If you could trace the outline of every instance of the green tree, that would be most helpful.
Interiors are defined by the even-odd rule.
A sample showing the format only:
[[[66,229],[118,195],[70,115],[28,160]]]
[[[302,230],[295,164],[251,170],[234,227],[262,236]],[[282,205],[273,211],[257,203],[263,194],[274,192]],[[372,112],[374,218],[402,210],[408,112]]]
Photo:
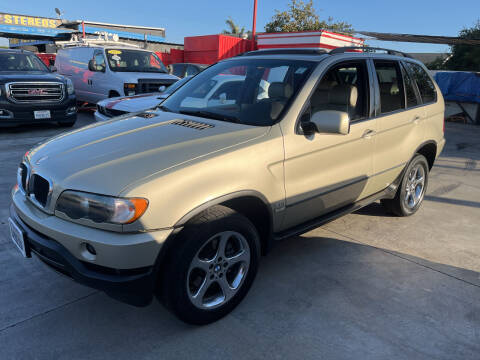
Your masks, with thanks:
[[[436,58],[436,59],[429,63],[426,63],[427,68],[431,70],[447,70],[446,65],[447,60],[446,60],[441,57]]]
[[[227,34],[239,36],[244,34],[245,33],[245,29],[244,27],[240,28],[241,27],[237,25],[231,17],[229,17],[225,22],[228,27],[228,30],[223,30],[222,32],[223,34]]]
[[[272,18],[270,22],[266,24],[265,29],[266,32],[288,32],[301,31],[324,30],[329,30],[334,32],[352,34],[353,30],[352,25],[345,22],[335,22],[333,18],[329,17],[326,21],[320,19],[315,10],[313,4],[313,0],[310,0],[305,3],[301,0],[291,0],[291,2],[288,6],[288,10],[284,11],[275,10],[275,14]]]
[[[452,55],[445,63],[445,68],[449,70],[480,71],[480,46],[476,45],[472,45],[458,44],[451,47],[452,51]],[[459,37],[465,39],[480,39],[480,19],[472,28],[466,28],[460,31]]]

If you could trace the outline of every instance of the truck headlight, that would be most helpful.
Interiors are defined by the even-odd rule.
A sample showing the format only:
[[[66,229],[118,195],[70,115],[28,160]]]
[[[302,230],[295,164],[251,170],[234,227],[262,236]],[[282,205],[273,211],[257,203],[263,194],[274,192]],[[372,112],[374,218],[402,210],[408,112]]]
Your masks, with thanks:
[[[62,193],[56,203],[56,210],[64,214],[69,218],[73,220],[85,219],[98,223],[127,224],[132,223],[143,215],[148,206],[148,200],[141,198],[119,198],[69,190]]]
[[[67,78],[66,80],[67,84],[67,93],[70,95],[74,94],[75,92],[73,83],[71,79]]]
[[[124,92],[126,96],[131,96],[136,94],[136,92],[137,84],[133,83],[125,83],[124,86]]]

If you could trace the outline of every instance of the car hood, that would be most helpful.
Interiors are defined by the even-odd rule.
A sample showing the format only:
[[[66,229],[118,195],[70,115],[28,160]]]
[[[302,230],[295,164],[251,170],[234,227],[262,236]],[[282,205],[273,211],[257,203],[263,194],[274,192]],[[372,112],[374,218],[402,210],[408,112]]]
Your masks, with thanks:
[[[143,110],[152,108],[158,105],[167,95],[162,95],[162,93],[153,93],[151,94],[144,94],[132,96],[120,97],[111,98],[103,100],[97,103],[98,106],[102,106],[110,109],[119,110],[129,112],[135,112]]]
[[[215,153],[264,135],[269,128],[243,125],[159,111],[157,112],[150,111],[141,113],[125,115],[109,121],[92,125],[58,136],[38,145],[25,155],[33,170],[64,189],[72,189],[109,195],[119,195],[128,185],[153,175],[172,170],[177,166],[184,165],[191,161],[197,161],[209,154]],[[196,122],[195,127],[180,125],[181,120]],[[203,124],[205,128],[200,130],[196,127]]]
[[[64,82],[64,78],[62,75],[53,73],[37,71],[27,71],[23,72],[7,71],[0,71],[0,83],[5,83],[15,81],[57,81]]]

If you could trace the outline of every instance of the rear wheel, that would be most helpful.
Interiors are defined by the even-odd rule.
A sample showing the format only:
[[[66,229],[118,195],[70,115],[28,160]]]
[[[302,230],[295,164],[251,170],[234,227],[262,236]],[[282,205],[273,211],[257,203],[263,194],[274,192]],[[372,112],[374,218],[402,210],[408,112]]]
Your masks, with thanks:
[[[164,269],[161,292],[160,296],[167,307],[178,317],[185,322],[193,324],[206,324],[217,320],[229,313],[238,305],[247,293],[256,275],[260,254],[260,245],[257,231],[250,221],[242,215],[228,208],[221,206],[214,206],[201,214],[188,224],[175,240],[177,246],[171,252]]]
[[[409,216],[414,214],[422,204],[428,183],[429,169],[428,163],[426,159],[423,155],[417,154],[408,166],[403,176],[401,184],[396,193],[395,198],[391,199],[384,199],[380,201],[388,211],[398,216]]]

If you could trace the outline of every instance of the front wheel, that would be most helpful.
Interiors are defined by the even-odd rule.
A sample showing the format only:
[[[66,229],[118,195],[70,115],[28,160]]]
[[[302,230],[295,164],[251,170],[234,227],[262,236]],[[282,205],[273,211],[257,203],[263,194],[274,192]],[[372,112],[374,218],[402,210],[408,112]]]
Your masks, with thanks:
[[[398,216],[409,216],[414,214],[422,204],[428,183],[429,172],[429,168],[427,160],[423,155],[417,154],[409,164],[405,171],[400,185],[394,198],[392,199],[384,199],[380,201],[388,211]]]
[[[211,323],[226,315],[238,305],[247,293],[253,282],[257,271],[260,254],[260,246],[258,233],[252,223],[242,215],[228,208],[221,206],[214,206],[201,214],[188,224],[175,240],[176,244],[167,261],[164,271],[160,296],[167,307],[178,317],[185,322],[198,325]]]

